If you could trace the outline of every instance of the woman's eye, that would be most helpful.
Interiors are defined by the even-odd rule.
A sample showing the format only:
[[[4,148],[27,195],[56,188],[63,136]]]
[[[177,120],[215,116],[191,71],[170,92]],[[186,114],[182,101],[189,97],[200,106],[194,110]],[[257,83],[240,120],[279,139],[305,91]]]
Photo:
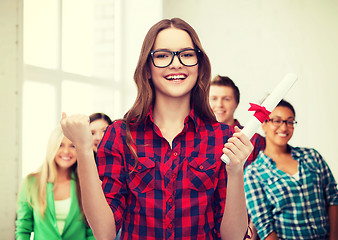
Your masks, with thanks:
[[[188,57],[192,57],[194,55],[190,54],[186,53],[188,54],[182,54],[181,57],[188,58]]]
[[[172,56],[167,53],[159,53],[155,55],[155,58],[169,58],[167,57]]]

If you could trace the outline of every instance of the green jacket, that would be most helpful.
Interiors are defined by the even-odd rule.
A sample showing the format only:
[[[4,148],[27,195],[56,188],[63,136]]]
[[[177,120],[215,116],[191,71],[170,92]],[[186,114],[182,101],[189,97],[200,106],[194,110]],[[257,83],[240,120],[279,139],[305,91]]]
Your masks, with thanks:
[[[33,209],[30,205],[27,200],[26,190],[27,184],[31,184],[36,179],[33,177],[27,177],[24,182],[18,197],[17,206],[16,234],[16,240],[29,240],[30,238],[31,232],[34,232],[34,240],[87,240],[95,240],[95,239],[91,230],[85,221],[79,206],[76,191],[76,184],[75,180],[71,180],[71,205],[62,234],[60,234],[57,226],[53,190],[53,183],[47,183],[47,205],[44,218],[42,218],[37,207]]]

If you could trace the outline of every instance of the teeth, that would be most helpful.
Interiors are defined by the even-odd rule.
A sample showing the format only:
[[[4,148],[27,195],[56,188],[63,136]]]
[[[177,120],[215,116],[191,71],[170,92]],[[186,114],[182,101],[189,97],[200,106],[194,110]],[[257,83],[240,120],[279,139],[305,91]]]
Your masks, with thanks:
[[[167,76],[166,79],[171,80],[185,79],[184,78],[186,77],[183,75],[169,75],[171,76]]]
[[[62,157],[63,160],[70,160],[70,157]]]
[[[286,137],[288,135],[283,133],[278,133],[278,135],[282,137]]]

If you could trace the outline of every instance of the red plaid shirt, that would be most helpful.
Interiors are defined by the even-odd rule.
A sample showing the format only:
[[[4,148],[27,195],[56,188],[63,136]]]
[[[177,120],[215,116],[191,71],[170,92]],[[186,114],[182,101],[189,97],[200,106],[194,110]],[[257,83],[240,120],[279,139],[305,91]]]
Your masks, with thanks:
[[[184,122],[184,127],[181,133],[176,136],[172,143],[172,149],[157,127],[154,123],[151,110],[148,114],[144,123],[131,127],[132,138],[136,144],[135,148],[138,156],[138,164],[134,170],[135,160],[126,144],[126,125],[121,121],[115,121],[107,130],[98,149],[97,165],[106,199],[114,214],[117,230],[122,227],[121,239],[220,239],[220,225],[224,211],[226,192],[226,172],[224,163],[220,160],[224,144],[232,134],[231,126],[215,122],[204,121],[192,110]]]
[[[261,134],[256,133],[251,139],[251,143],[253,144],[254,148],[253,150],[246,161],[244,167],[245,168],[254,161],[257,157],[260,151],[265,149],[265,138],[260,135]],[[237,119],[235,119],[235,122],[233,126],[232,127],[238,126],[241,130],[243,127],[243,125],[242,127]]]

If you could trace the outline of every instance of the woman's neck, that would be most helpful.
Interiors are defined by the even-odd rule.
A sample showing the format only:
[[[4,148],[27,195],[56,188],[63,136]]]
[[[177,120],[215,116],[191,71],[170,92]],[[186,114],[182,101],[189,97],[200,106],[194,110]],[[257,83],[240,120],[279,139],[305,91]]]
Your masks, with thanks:
[[[154,106],[153,112],[154,118],[156,125],[165,125],[169,124],[182,123],[183,125],[185,117],[189,114],[190,110],[190,98],[178,99],[174,98],[170,99],[157,98],[155,103]]]
[[[156,99],[153,112],[154,123],[158,126],[163,136],[169,143],[171,145],[174,138],[183,130],[184,124],[184,120],[190,112],[190,101],[185,101],[174,99],[171,101],[161,101],[158,99]]]
[[[60,182],[69,181],[71,178],[71,173],[70,169],[64,169],[58,168],[57,173],[57,181]]]
[[[273,159],[279,159],[281,155],[282,156],[285,155],[289,155],[290,153],[288,151],[288,147],[287,145],[283,146],[278,146],[272,145],[267,142],[266,145],[264,152],[265,155]]]
[[[292,175],[296,174],[298,171],[298,161],[296,161],[288,150],[288,146],[270,146],[267,142],[267,146],[264,152],[264,154],[271,158],[275,163],[277,168],[284,172],[289,174]]]

